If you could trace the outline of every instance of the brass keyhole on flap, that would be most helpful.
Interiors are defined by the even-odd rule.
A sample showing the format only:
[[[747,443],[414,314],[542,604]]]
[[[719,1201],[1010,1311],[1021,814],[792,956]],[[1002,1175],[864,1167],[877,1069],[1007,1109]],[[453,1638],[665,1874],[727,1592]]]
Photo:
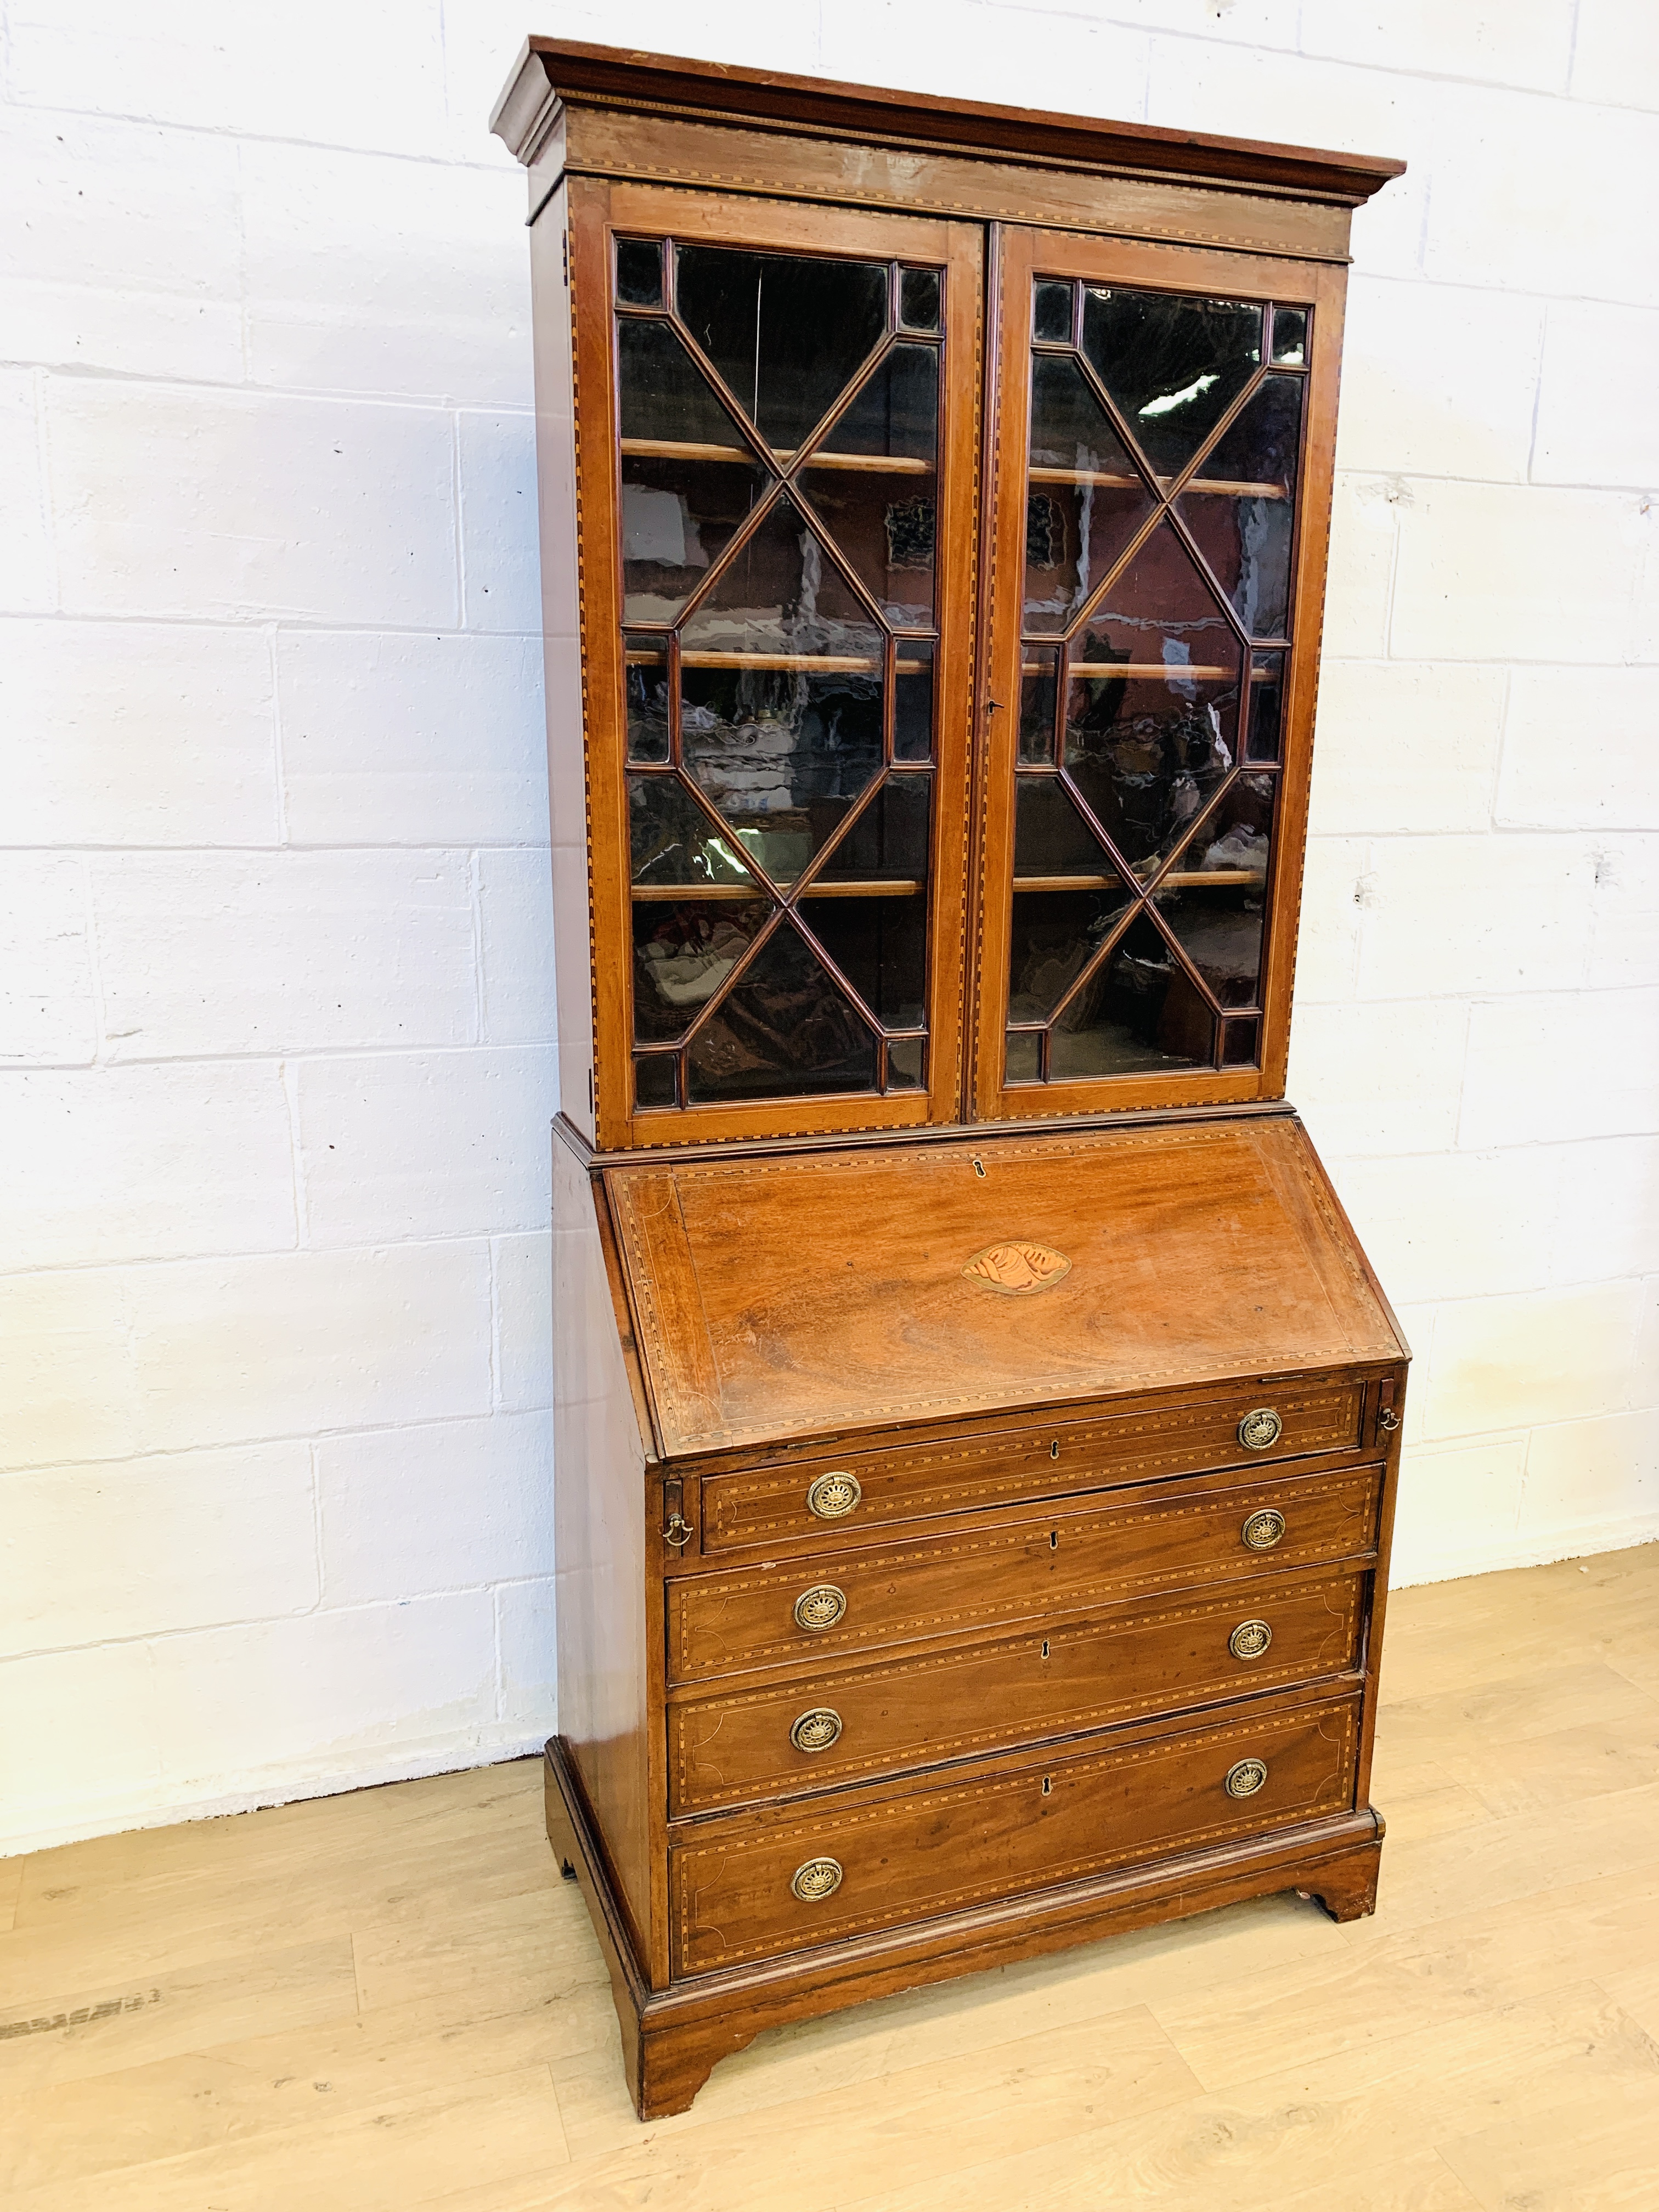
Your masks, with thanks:
[[[1051,1442],[1050,1449],[1050,1460],[1057,1461],[1060,1455],[1060,1443],[1058,1440]]]
[[[973,1156],[972,1160],[972,1165],[976,1176],[981,1179],[986,1179],[987,1172],[982,1161],[978,1156]]]
[[[1041,1654],[1042,1659],[1047,1660],[1050,1655],[1050,1641],[1044,1639],[1042,1644]]]
[[[1051,1531],[1049,1541],[1051,1550],[1056,1550],[1058,1547],[1058,1535],[1057,1531]]]
[[[1050,1777],[1045,1776],[1042,1780],[1042,1794],[1045,1796],[1051,1794],[1052,1784]]]

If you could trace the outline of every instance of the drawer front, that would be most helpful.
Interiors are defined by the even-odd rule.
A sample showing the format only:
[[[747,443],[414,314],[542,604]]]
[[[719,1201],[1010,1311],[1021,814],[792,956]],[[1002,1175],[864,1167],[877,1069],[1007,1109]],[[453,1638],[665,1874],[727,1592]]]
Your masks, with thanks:
[[[1364,1577],[1349,1575],[1249,1581],[1188,1603],[1158,1601],[1115,1608],[1093,1621],[1054,1626],[988,1644],[894,1660],[883,1665],[668,1707],[670,1808],[677,1815],[853,1780],[1152,1716],[1186,1705],[1313,1680],[1358,1664]]]
[[[1173,1590],[1261,1570],[1322,1565],[1365,1553],[1374,1548],[1381,1469],[1370,1468],[1254,1485],[1184,1491],[1045,1519],[996,1520],[984,1528],[909,1543],[673,1579],[666,1586],[669,1679],[685,1683],[756,1667],[811,1662],[821,1655],[915,1638],[970,1634],[997,1624]],[[1245,1540],[1245,1528],[1275,1540],[1263,1550]]]
[[[1214,1727],[1135,1746],[1076,1755],[857,1808],[796,1815],[755,1814],[726,1824],[719,1838],[690,1840],[670,1850],[672,1962],[677,1976],[712,1972],[1191,1850],[1201,1850],[1341,1812],[1353,1803],[1358,1707],[1346,1701],[1261,1718],[1231,1714]]]
[[[823,1544],[837,1536],[856,1536],[902,1521],[1096,1488],[1107,1480],[1127,1483],[1359,1448],[1364,1386],[1346,1383],[1280,1389],[1267,1386],[1200,1402],[901,1449],[705,1478],[702,1492],[702,1550],[706,1555],[742,1547]],[[1264,1409],[1280,1422],[1278,1432],[1258,1448],[1242,1442],[1241,1427]],[[1272,1423],[1259,1423],[1251,1433],[1266,1437]]]

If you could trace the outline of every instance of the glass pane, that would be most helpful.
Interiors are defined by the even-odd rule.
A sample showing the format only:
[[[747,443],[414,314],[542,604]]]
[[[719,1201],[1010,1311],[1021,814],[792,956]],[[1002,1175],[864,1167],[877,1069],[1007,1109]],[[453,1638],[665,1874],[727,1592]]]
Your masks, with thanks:
[[[1030,482],[1028,501],[1024,627],[1030,632],[1049,632],[1066,628],[1121,554],[1153,506],[1144,483],[1073,359],[1038,354],[1033,356]]]
[[[1272,773],[1246,770],[1230,783],[1218,805],[1199,823],[1166,881],[1185,883],[1204,879],[1212,888],[1218,878],[1259,895],[1264,888],[1269,860],[1279,778]]]
[[[1039,340],[1069,343],[1072,334],[1073,288],[1070,282],[1039,281],[1034,288],[1033,337]]]
[[[1177,506],[1211,568],[1252,635],[1283,637],[1288,631],[1295,489],[1300,444],[1304,379],[1270,374],[1205,461]]]
[[[660,241],[617,239],[616,248],[617,296],[619,301],[652,307],[662,304],[662,270]]]
[[[1199,824],[1189,845],[1164,880],[1154,900],[1161,915],[1212,995],[1224,1009],[1259,1004],[1266,893],[1278,780],[1273,775],[1246,773],[1234,779],[1212,814]]]
[[[672,1107],[676,1103],[676,1056],[672,1054],[638,1055],[634,1060],[635,1102],[638,1108]]]
[[[622,456],[622,520],[625,615],[631,620],[671,622],[754,505],[766,479],[732,418],[720,404],[678,336],[665,322],[620,319],[617,331]]]
[[[635,884],[744,884],[759,887],[741,858],[737,839],[722,834],[676,775],[653,775],[628,777],[632,879]]]
[[[680,315],[742,406],[772,446],[789,453],[798,448],[828,411],[888,328],[888,273],[885,264],[760,254],[702,246],[682,246],[678,251],[678,301]]]
[[[1055,776],[1022,775],[1017,777],[1015,854],[1015,878],[1050,878],[1057,876],[1115,876],[1116,871],[1083,818],[1060,780]]]
[[[933,644],[904,638],[899,642],[896,665],[894,721],[894,758],[901,762],[924,762],[931,758],[933,707]]]
[[[1262,310],[1255,303],[1193,298],[1109,288],[1087,287],[1084,301],[1083,348],[1157,472],[1166,477],[1182,468],[1261,364]]]
[[[927,873],[933,779],[929,774],[890,775],[832,854],[817,881],[923,882]]]
[[[781,925],[696,1036],[687,1054],[688,1097],[693,1103],[876,1089],[878,1062],[876,1040],[792,925]]]
[[[1252,1065],[1256,1061],[1260,1024],[1255,1017],[1248,1019],[1232,1019],[1224,1023],[1222,1061],[1224,1066]]]
[[[1070,1004],[1050,1033],[1050,1080],[1072,1080],[1213,1064],[1215,1018],[1157,929],[1143,913],[1128,928],[1123,940]]]
[[[887,1086],[890,1090],[919,1088],[926,1085],[927,1048],[925,1040],[918,1037],[890,1039],[887,1045]]]
[[[801,915],[828,957],[885,1029],[920,1027],[926,1016],[927,901],[920,893],[902,896],[815,897],[809,893],[801,902]]]
[[[823,447],[799,480],[834,540],[890,620],[900,627],[925,627],[933,621],[939,353],[933,346],[896,345],[827,435]]]
[[[684,627],[682,650],[682,760],[687,770],[775,881],[791,882],[842,824],[852,804],[880,771],[884,759],[882,637],[837,566],[787,498],[762,522]]]
[[[1039,1079],[1041,1038],[1032,1032],[1009,1030],[1006,1036],[1006,1080],[1010,1084],[1024,1081],[1035,1081]]]
[[[1012,902],[1008,1016],[1014,1022],[1030,1022],[1048,1019],[1128,903],[1129,893],[1120,886],[1099,891],[1016,893]]]
[[[1022,667],[1018,757],[1022,763],[1051,764],[1054,757],[1054,726],[1057,696],[1059,652],[1028,649]]]
[[[1252,655],[1252,667],[1248,757],[1252,760],[1273,761],[1279,757],[1283,702],[1283,653],[1258,653]]]
[[[939,331],[940,325],[941,292],[940,272],[934,269],[906,269],[901,271],[900,320],[908,329],[924,331]]]
[[[1235,764],[1242,654],[1236,635],[1172,529],[1165,523],[1146,541],[1072,647],[1062,757],[1085,799],[1126,859],[1137,864],[1167,851],[1193,821]]]
[[[666,646],[663,638],[633,635],[624,639],[627,715],[627,746],[629,760],[643,763],[665,763],[670,754],[669,702]]]
[[[772,909],[769,902],[714,900],[670,903],[653,899],[634,901],[633,911],[635,1037],[640,1042],[665,1042],[682,1036],[703,1005],[718,990]]]
[[[1301,367],[1306,364],[1308,311],[1304,308],[1279,308],[1274,311],[1273,327],[1272,359],[1275,364]]]

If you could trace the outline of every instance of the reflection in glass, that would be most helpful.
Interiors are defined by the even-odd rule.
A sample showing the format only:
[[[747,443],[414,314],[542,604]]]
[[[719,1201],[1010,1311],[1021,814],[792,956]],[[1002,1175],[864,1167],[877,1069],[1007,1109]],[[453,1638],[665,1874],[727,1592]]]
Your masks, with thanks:
[[[1054,776],[1023,774],[1017,776],[1016,820],[1014,872],[1017,878],[1080,875],[1100,876],[1114,872],[1110,861],[1087,826],[1060,780]]]
[[[1210,993],[1224,1009],[1259,1004],[1265,902],[1278,781],[1275,775],[1246,771],[1228,786],[1218,804],[1199,825],[1155,897],[1158,911]]]
[[[1230,1019],[1224,1025],[1222,1062],[1224,1066],[1254,1065],[1257,1058],[1260,1023],[1256,1017],[1245,1019]]]
[[[1009,1030],[1006,1035],[1006,1079],[1008,1083],[1035,1082],[1039,1079],[1041,1040],[1036,1033]]]
[[[906,638],[899,642],[896,666],[894,718],[894,759],[903,763],[928,761],[932,756],[934,647],[933,642]]]
[[[1071,340],[1073,289],[1070,282],[1040,281],[1034,287],[1033,336],[1036,340],[1065,343]]]
[[[750,419],[775,448],[789,453],[799,447],[839,396],[888,328],[888,280],[885,264],[759,254],[714,246],[682,246],[678,251],[677,295],[680,315]]]
[[[1262,310],[1254,304],[1089,286],[1084,296],[1083,349],[1158,473],[1175,475],[1186,465],[1261,363]]]
[[[755,503],[765,478],[732,416],[720,404],[676,333],[665,322],[619,319],[617,334],[622,452],[622,526],[625,615],[630,620],[672,621]]]
[[[935,269],[903,269],[900,274],[900,322],[905,328],[921,331],[937,332],[940,326],[941,289],[940,272]]]
[[[1200,821],[1185,848],[1177,856],[1175,872],[1183,878],[1223,876],[1261,891],[1267,873],[1279,778],[1270,772],[1245,770],[1228,785],[1218,804]]]
[[[632,881],[636,884],[756,884],[742,859],[738,840],[713,823],[676,775],[629,775],[628,780]]]
[[[926,1085],[927,1048],[925,1039],[919,1037],[889,1039],[886,1048],[887,1069],[887,1086],[889,1090],[921,1088]]]
[[[798,480],[834,539],[890,621],[901,627],[927,626],[933,615],[939,404],[939,352],[935,347],[900,343],[893,348],[825,437],[822,448]],[[849,465],[849,457],[868,457],[868,467]]]
[[[1273,761],[1279,757],[1283,704],[1283,653],[1253,653],[1249,716],[1249,731],[1247,756],[1250,760]]]
[[[634,763],[664,763],[670,756],[668,660],[666,641],[660,636],[637,634],[625,636],[624,646],[628,758]]]
[[[660,241],[618,239],[616,244],[617,297],[620,302],[643,307],[659,307],[662,301],[662,250]]]
[[[1027,631],[1048,632],[1065,628],[1122,552],[1152,505],[1143,482],[1073,358],[1038,354],[1033,356],[1024,622]]]
[[[1223,436],[1177,505],[1205,558],[1252,635],[1275,637],[1287,635],[1297,470],[1299,453],[1304,379],[1270,374]]]
[[[1304,308],[1279,307],[1275,310],[1273,321],[1272,360],[1275,365],[1303,367],[1306,362],[1308,311]]]
[[[1214,1063],[1215,1018],[1162,936],[1142,911],[1118,945],[1061,1013],[1050,1034],[1049,1079],[1063,1081]]]
[[[1021,764],[1051,764],[1054,757],[1054,728],[1057,693],[1059,654],[1057,650],[1027,649],[1022,669],[1018,755]]]
[[[1015,1023],[1047,1020],[1099,947],[1129,901],[1129,893],[1120,884],[1097,891],[1017,892],[1012,899],[1008,1018]]]
[[[672,1107],[677,1103],[676,1085],[676,1057],[671,1054],[637,1055],[634,1061],[635,1103],[638,1108]]]
[[[875,1089],[878,1072],[876,1039],[791,923],[783,922],[694,1036],[687,1054],[688,1100],[698,1103],[774,1096]]]
[[[635,1036],[640,1042],[665,1042],[682,1036],[703,1005],[719,990],[772,909],[767,902],[704,899],[672,903],[653,899],[635,901],[632,910],[634,969]]]
[[[836,848],[817,881],[848,881],[921,882],[927,875],[933,778],[929,774],[891,773]]]
[[[777,500],[683,628],[683,659],[713,653],[855,659],[861,669],[879,676],[884,635],[833,556],[811,530],[798,507],[786,495]]]
[[[925,1019],[926,940],[926,899],[920,892],[902,896],[815,897],[809,892],[801,902],[801,915],[834,964],[885,1029],[908,1029],[920,1027]]]

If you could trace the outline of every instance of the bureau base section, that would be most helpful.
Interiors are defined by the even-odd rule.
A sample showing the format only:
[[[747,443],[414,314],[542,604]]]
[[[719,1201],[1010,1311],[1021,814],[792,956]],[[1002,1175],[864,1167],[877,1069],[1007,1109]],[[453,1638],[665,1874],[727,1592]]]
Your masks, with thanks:
[[[580,1882],[610,1970],[629,2085],[642,2120],[686,2111],[718,2060],[744,2047],[763,2030],[879,1997],[1291,1887],[1317,1899],[1336,1921],[1356,1919],[1374,1911],[1383,1823],[1372,1809],[1348,1812],[1252,1838],[1061,1885],[1020,1898],[940,1915],[919,1923],[696,1979],[663,1990],[652,1990],[630,1945],[580,1783],[558,1738],[545,1747],[546,1826],[553,1850]]]

